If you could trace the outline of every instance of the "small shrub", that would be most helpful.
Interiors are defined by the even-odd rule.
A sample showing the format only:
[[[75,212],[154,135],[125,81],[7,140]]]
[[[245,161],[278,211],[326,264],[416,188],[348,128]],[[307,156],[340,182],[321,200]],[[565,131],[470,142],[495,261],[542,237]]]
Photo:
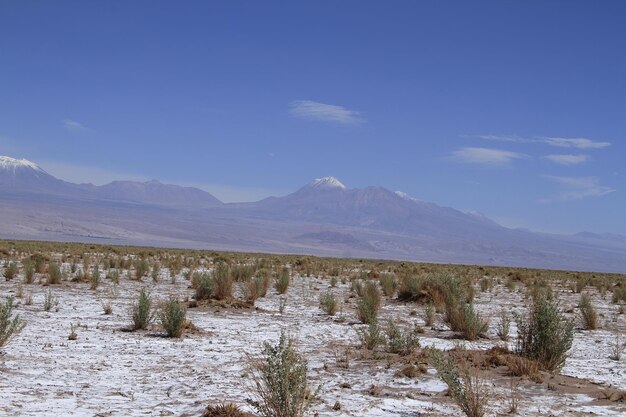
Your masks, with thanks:
[[[483,336],[488,329],[489,323],[478,314],[471,303],[465,303],[460,306],[449,307],[447,311],[446,320],[448,323],[451,330],[461,332],[464,338],[471,341]]]
[[[231,403],[225,403],[227,404],[208,405],[201,417],[254,417],[249,413],[245,412],[236,405]]]
[[[334,294],[330,291],[323,293],[320,297],[320,307],[327,315],[334,316],[338,310],[338,303]]]
[[[0,349],[4,346],[24,328],[26,323],[20,319],[19,314],[13,317],[13,297],[8,297],[3,305],[0,302]]]
[[[425,307],[424,312],[422,317],[424,321],[426,326],[431,326],[434,324],[435,316],[435,309],[432,303],[428,303]]]
[[[394,278],[394,276],[385,274],[380,276],[379,281],[381,287],[383,291],[383,294],[388,297],[392,297],[394,294],[396,290],[396,282]]]
[[[120,273],[119,272],[117,269],[113,269],[109,270],[105,278],[110,280],[115,284],[119,284]]]
[[[620,302],[626,302],[626,285],[621,287],[616,287],[613,289],[612,302],[612,303],[616,304]]]
[[[31,284],[34,282],[34,278],[35,270],[32,261],[28,259],[24,261],[24,280],[26,284]]]
[[[573,340],[573,323],[565,318],[559,309],[558,302],[540,294],[535,299],[527,317],[515,316],[515,320],[518,328],[517,353],[525,357],[538,361],[544,369],[551,371],[560,370],[564,364]]]
[[[264,359],[254,364],[251,374],[255,386],[256,400],[248,399],[248,403],[263,417],[303,417],[309,409],[317,393],[311,395],[308,388],[307,379],[307,362],[296,350],[293,338],[287,337],[282,330],[278,343],[273,345],[265,341],[263,349]]]
[[[488,277],[483,277],[479,282],[481,292],[483,292],[490,291],[493,286],[493,279]]]
[[[18,268],[17,263],[13,262],[10,262],[6,267],[3,274],[6,280],[12,280],[18,273],[19,272]]]
[[[376,321],[381,302],[381,296],[377,285],[372,281],[367,281],[364,286],[361,299],[357,303],[357,316],[362,323],[367,324]]]
[[[60,283],[62,278],[62,274],[58,264],[57,264],[53,262],[49,264],[48,269],[48,283],[51,284],[55,285]]]
[[[417,301],[421,299],[427,295],[424,291],[424,281],[421,276],[413,275],[402,276],[398,290],[398,299],[402,301]]]
[[[275,283],[275,288],[279,295],[280,294],[285,294],[289,286],[290,282],[290,276],[289,269],[287,268],[283,268],[276,278]]]
[[[152,311],[151,313],[152,302],[150,293],[143,289],[142,289],[139,294],[137,301],[133,305],[131,309],[131,314],[133,325],[132,329],[135,330],[145,329],[148,325],[152,319]]]
[[[506,358],[506,365],[508,368],[510,375],[520,377],[527,377],[534,381],[538,383],[542,381],[540,370],[540,365],[537,361],[528,358],[515,355],[507,355]]]
[[[585,293],[581,295],[579,303],[580,315],[583,323],[583,327],[587,330],[594,330],[598,328],[598,316],[596,311],[594,307],[588,294]]]
[[[151,275],[153,282],[158,283],[159,281],[160,271],[161,269],[159,264],[157,263],[156,262],[153,266],[152,270]]]
[[[197,271],[192,274],[192,287],[195,288],[195,299],[199,301],[209,299],[214,296],[213,295],[215,288],[215,282],[213,276],[207,272],[199,272]]]
[[[498,323],[496,331],[499,338],[503,341],[509,341],[510,326],[511,320],[506,312],[502,311],[500,314],[500,319]]]
[[[242,288],[245,298],[249,302],[254,303],[258,298],[266,296],[270,283],[269,276],[258,276],[250,279],[246,282],[242,284]]]
[[[377,321],[376,320],[369,322],[367,328],[357,329],[357,333],[360,341],[361,347],[370,350],[374,349],[385,342],[385,338],[383,333],[380,328]]]
[[[135,272],[134,276],[135,280],[142,280],[144,276],[148,274],[149,270],[149,265],[148,261],[144,259],[141,259],[135,262]]]
[[[53,295],[51,290],[49,290],[45,293],[44,298],[44,306],[43,304],[44,311],[49,311],[54,307],[58,306],[58,302],[57,298]]]
[[[234,280],[230,269],[228,265],[224,263],[219,263],[212,275],[215,287],[213,291],[213,298],[219,300],[223,300],[232,298],[232,291]]]
[[[466,416],[471,417],[483,417],[485,413],[489,398],[484,381],[479,376],[477,369],[470,370],[466,362],[458,364],[451,358],[445,356],[440,350],[430,348],[429,353],[438,376],[446,383],[449,389],[449,395],[453,400],[461,409]]]
[[[398,354],[405,356],[410,354],[421,345],[416,332],[404,330],[398,327],[394,322],[390,320],[387,325],[385,332],[387,339],[387,348],[388,352]]]
[[[176,298],[170,298],[163,306],[158,315],[161,324],[166,332],[168,337],[179,338],[181,337],[184,331],[186,322],[186,308]]]
[[[90,280],[90,288],[95,291],[98,287],[100,283],[100,270],[98,265],[96,264],[92,272]]]

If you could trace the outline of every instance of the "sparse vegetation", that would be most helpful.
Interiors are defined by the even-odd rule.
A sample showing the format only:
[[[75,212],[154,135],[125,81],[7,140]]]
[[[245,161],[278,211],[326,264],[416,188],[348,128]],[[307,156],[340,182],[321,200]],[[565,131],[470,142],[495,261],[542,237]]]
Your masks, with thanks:
[[[449,395],[467,417],[481,417],[485,415],[489,397],[484,380],[480,377],[479,372],[476,368],[471,368],[467,362],[456,363],[453,359],[447,356],[442,352],[436,349],[430,349],[429,353],[438,376],[445,382],[449,389]]]
[[[286,293],[290,283],[290,274],[289,269],[283,268],[280,272],[276,278],[275,283],[275,288],[278,294],[284,294]]]
[[[573,323],[565,318],[561,312],[557,301],[546,296],[538,294],[533,303],[526,318],[516,314],[515,319],[518,328],[517,353],[530,359],[538,361],[544,369],[551,371],[559,371],[564,364],[573,340]]]
[[[327,315],[334,316],[338,310],[338,303],[335,296],[332,292],[329,291],[320,295],[320,307]]]
[[[583,327],[587,330],[594,330],[598,328],[598,316],[596,311],[592,303],[589,295],[584,292],[581,296],[579,303],[580,315],[583,323]]]
[[[147,290],[143,289],[139,293],[137,301],[133,305],[131,309],[131,316],[133,325],[132,330],[139,330],[147,328],[148,325],[152,319],[152,301],[150,293]]]
[[[13,316],[13,298],[9,296],[4,303],[0,303],[0,348],[3,347],[24,328],[26,323],[22,320],[21,320],[19,315]]]
[[[186,309],[181,302],[174,298],[171,298],[165,302],[158,315],[161,325],[164,329],[168,337],[176,338],[180,338],[184,332],[186,321]]]
[[[256,398],[247,401],[262,417],[303,417],[310,407],[316,395],[309,391],[307,380],[307,362],[296,350],[294,340],[281,331],[278,344],[274,345],[267,342],[264,343],[263,351],[264,355],[263,359],[254,363],[251,372],[254,384]]]

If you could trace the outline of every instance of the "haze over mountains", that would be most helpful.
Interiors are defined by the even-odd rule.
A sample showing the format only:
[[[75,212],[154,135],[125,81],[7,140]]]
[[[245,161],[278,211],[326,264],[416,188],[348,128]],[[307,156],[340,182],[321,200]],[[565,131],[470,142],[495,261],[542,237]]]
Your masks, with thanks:
[[[350,189],[332,176],[315,180],[291,194],[248,203],[223,203],[209,193],[196,188],[164,184],[155,180],[147,182],[117,181],[101,186],[71,183],[55,178],[30,161],[0,156],[0,238],[63,240],[250,251],[462,263],[470,263],[616,272],[626,272],[626,236],[582,232],[575,235],[555,235],[505,228],[483,216],[440,206],[380,187]]]

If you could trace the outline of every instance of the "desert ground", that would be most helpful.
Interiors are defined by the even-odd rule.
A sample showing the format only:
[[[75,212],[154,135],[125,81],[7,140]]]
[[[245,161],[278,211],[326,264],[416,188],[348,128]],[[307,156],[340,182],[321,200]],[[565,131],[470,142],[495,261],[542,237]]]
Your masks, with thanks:
[[[13,315],[26,325],[0,348],[0,415],[13,416],[201,416],[208,406],[232,402],[243,412],[256,413],[248,400],[258,400],[253,375],[263,357],[264,342],[277,343],[281,331],[293,338],[299,356],[306,360],[311,403],[310,416],[453,416],[464,415],[433,362],[432,347],[441,351],[476,383],[474,392],[485,404],[483,416],[626,416],[626,276],[620,275],[454,265],[444,265],[306,257],[31,242],[4,242],[0,242],[0,302],[13,299]],[[561,321],[573,324],[573,338],[562,368],[515,370],[515,359],[524,357],[519,351],[517,317],[527,317],[538,293],[546,293],[558,306]],[[461,330],[451,331],[450,311],[432,283],[444,278],[464,287],[467,303],[485,327],[474,336]],[[167,300],[175,300],[187,311],[182,337],[168,337],[158,316]],[[375,322],[383,335],[375,346],[366,346],[373,322],[362,319],[362,302],[371,288],[380,296]],[[132,315],[142,289],[151,295],[153,319],[144,329],[132,330]],[[214,283],[220,268],[227,273],[232,290],[219,298],[214,291],[199,297],[202,276]],[[580,308],[583,293],[589,297],[598,328],[588,329]],[[402,351],[392,349],[389,322],[393,322],[405,341]],[[509,338],[502,337],[502,314],[510,319]],[[323,311],[320,298],[337,302],[331,310]],[[287,290],[281,295],[277,283],[287,274]],[[254,297],[251,282],[265,285]]]

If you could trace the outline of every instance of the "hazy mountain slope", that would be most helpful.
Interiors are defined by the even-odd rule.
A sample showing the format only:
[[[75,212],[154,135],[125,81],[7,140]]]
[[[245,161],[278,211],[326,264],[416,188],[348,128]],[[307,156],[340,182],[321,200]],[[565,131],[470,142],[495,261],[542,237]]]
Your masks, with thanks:
[[[439,206],[379,187],[349,189],[332,177],[315,180],[293,193],[283,197],[272,197],[255,203],[223,204],[209,194],[193,188],[165,185],[155,181],[143,183],[119,181],[104,186],[78,185],[58,180],[28,161],[3,158],[0,162],[0,238],[90,241],[117,243],[336,256],[344,256],[569,269],[626,272],[626,237],[585,233],[569,236],[543,234],[505,228],[482,216]]]

